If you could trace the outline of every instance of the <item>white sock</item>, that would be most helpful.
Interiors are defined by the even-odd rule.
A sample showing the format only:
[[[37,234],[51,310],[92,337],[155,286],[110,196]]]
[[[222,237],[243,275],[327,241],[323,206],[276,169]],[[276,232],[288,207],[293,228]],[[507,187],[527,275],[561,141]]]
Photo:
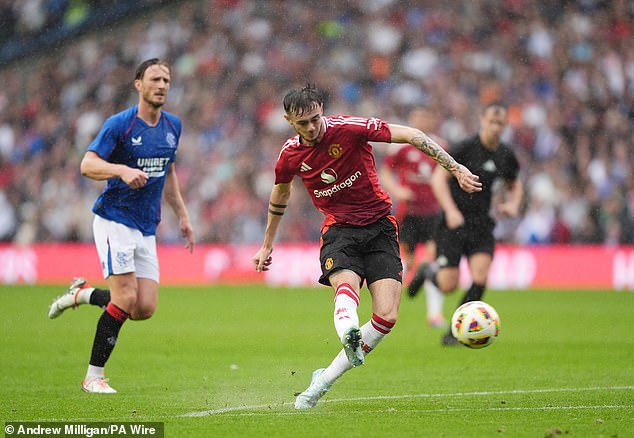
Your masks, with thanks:
[[[357,314],[357,310],[359,303],[359,295],[348,283],[344,283],[338,286],[335,292],[334,307],[334,324],[338,337],[341,339],[346,330],[353,326],[358,328],[359,324],[359,319]]]
[[[395,323],[391,323],[381,318],[375,314],[373,314],[371,320],[369,321],[361,327],[361,331],[363,343],[363,350],[365,355],[369,354],[384,338],[388,334],[389,334]]]
[[[363,348],[365,355],[369,354],[385,337],[391,330],[395,324],[388,322],[373,314],[372,319],[361,327],[362,340],[364,345]],[[323,373],[322,377],[327,384],[331,385],[347,371],[353,368],[348,359],[343,348]]]
[[[332,385],[337,379],[347,371],[352,368],[353,368],[345,353],[346,352],[342,349],[327,368],[324,371],[321,376],[328,385]]]
[[[426,280],[424,284],[425,290],[426,301],[427,309],[427,317],[430,318],[438,316],[443,314],[443,311],[445,296],[439,288],[430,280]]]
[[[87,380],[89,378],[99,377],[103,378],[104,376],[104,367],[99,367],[91,365],[88,365],[86,376]]]
[[[77,294],[77,295],[76,299],[77,303],[85,304],[89,304],[90,302],[90,298],[95,288],[91,287],[87,287],[89,288],[80,289],[80,290]]]

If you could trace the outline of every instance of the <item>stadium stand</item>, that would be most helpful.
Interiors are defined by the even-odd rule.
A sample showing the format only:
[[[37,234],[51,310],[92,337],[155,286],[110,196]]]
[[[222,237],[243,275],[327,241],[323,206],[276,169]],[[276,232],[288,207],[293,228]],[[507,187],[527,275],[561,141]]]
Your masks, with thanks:
[[[505,138],[517,147],[527,191],[525,213],[516,223],[500,222],[498,239],[518,243],[580,243],[613,244],[634,242],[634,5],[626,0],[535,1],[519,0],[466,2],[373,0],[344,2],[329,0],[309,8],[302,0],[117,1],[114,15],[105,15],[114,3],[95,1],[0,0],[0,229],[0,240],[22,243],[45,241],[91,241],[91,206],[102,186],[79,176],[78,162],[106,116],[133,102],[130,72],[140,60],[158,55],[173,62],[173,86],[167,108],[183,117],[184,130],[179,157],[179,176],[199,238],[204,242],[259,243],[266,220],[266,205],[273,176],[273,164],[283,140],[292,132],[282,118],[280,99],[286,89],[311,81],[328,91],[327,112],[374,116],[401,123],[412,105],[429,105],[441,118],[437,133],[453,142],[476,130],[478,105],[500,99],[510,106],[511,126]],[[321,216],[308,207],[309,200],[300,187],[284,222],[281,241],[316,240]],[[158,236],[164,241],[178,241],[177,229],[166,214]]]

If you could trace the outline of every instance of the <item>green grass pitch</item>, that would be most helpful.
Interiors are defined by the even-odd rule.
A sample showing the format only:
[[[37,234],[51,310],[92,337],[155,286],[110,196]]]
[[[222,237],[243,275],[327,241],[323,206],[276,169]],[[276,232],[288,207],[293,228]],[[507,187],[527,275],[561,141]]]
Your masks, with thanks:
[[[327,365],[340,348],[332,323],[332,292],[325,288],[292,289],[257,286],[161,287],[159,307],[152,320],[126,323],[105,372],[118,395],[85,394],[80,390],[100,309],[85,305],[54,320],[47,319],[47,308],[52,298],[63,290],[64,286],[1,286],[0,291],[0,420],[5,421],[53,420],[102,421],[165,421],[165,437],[461,437],[524,436],[619,437],[634,436],[634,294],[625,292],[573,291],[490,291],[485,297],[501,314],[501,334],[494,344],[482,350],[440,346],[441,331],[424,325],[424,297],[403,298],[399,320],[392,334],[366,360],[366,365],[344,374],[314,410],[297,411],[293,408],[294,394],[307,388],[312,370]],[[364,288],[359,312],[362,323],[370,317],[370,297]],[[453,307],[459,297],[454,295],[447,298],[447,309]]]

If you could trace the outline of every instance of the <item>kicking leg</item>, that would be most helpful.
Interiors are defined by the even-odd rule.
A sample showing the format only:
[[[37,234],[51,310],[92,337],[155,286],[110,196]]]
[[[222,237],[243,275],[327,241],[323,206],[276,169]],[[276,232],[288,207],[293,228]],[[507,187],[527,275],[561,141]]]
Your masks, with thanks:
[[[401,282],[391,279],[381,279],[369,286],[373,299],[373,314],[371,320],[362,326],[360,330],[361,336],[361,347],[364,357],[368,354],[390,333],[396,322],[401,292]],[[313,408],[339,377],[354,367],[349,359],[345,347],[338,354],[327,368],[319,369],[313,372],[311,383],[308,388],[297,396],[295,403],[295,409],[304,409]]]

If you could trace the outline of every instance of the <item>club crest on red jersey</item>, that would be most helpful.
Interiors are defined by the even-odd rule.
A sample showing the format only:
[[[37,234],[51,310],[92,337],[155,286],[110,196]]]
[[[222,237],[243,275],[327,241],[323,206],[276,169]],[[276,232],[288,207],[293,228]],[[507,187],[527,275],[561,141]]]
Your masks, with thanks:
[[[328,149],[328,155],[333,158],[338,158],[341,156],[342,152],[342,148],[340,144],[331,144]]]

